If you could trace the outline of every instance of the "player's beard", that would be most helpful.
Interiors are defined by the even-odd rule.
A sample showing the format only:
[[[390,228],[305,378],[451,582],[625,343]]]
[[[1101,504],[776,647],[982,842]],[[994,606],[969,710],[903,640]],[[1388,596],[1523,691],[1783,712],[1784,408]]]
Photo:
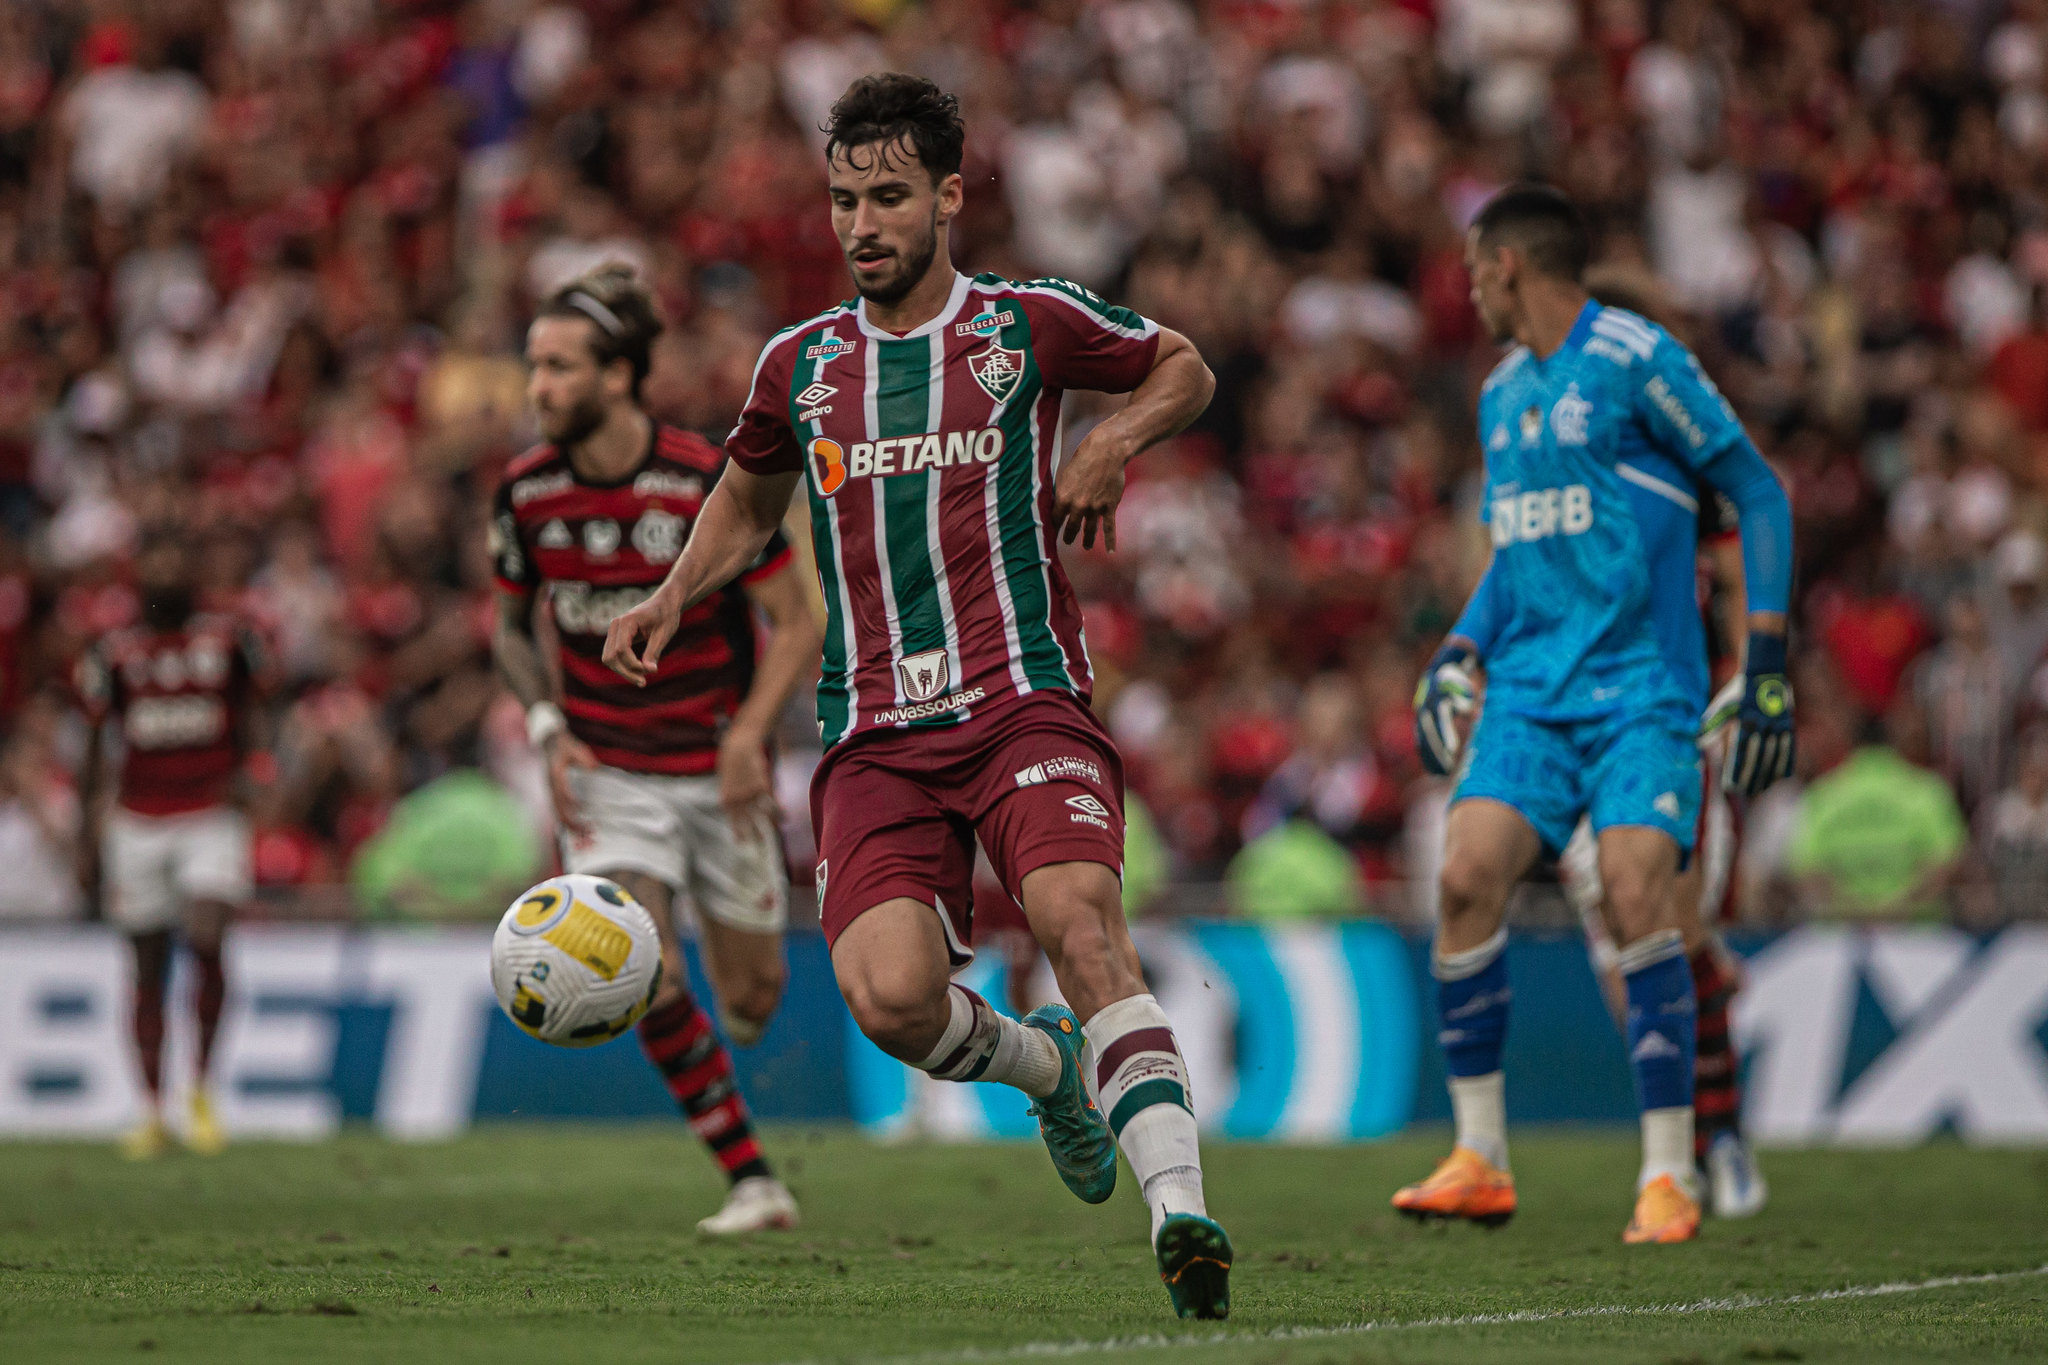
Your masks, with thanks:
[[[922,241],[913,244],[908,254],[899,253],[897,260],[901,268],[888,281],[863,283],[858,273],[854,273],[857,291],[867,300],[886,307],[900,302],[919,283],[930,268],[936,255],[937,243],[937,217],[935,209]]]
[[[552,444],[565,450],[578,445],[597,431],[607,418],[604,405],[596,395],[589,395],[576,401],[552,423],[543,415],[543,431]]]

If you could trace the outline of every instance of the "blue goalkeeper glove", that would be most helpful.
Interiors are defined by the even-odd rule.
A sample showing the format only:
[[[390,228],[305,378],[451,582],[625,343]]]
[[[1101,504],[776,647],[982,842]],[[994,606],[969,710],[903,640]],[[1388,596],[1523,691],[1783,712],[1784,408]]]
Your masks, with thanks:
[[[1471,673],[1478,659],[1467,646],[1447,643],[1436,652],[1418,685],[1415,697],[1417,752],[1426,771],[1439,776],[1450,776],[1457,766],[1464,741],[1456,722],[1476,709],[1476,692]]]
[[[1723,766],[1722,785],[1726,791],[1754,796],[1793,771],[1795,753],[1794,695],[1786,674],[1787,644],[1785,636],[1752,631],[1749,636],[1742,696],[1736,719],[1736,730]]]

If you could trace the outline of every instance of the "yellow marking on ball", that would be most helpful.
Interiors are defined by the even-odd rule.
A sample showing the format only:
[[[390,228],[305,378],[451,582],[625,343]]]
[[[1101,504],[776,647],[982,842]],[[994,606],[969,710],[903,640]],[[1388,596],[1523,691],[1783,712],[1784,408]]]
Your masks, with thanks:
[[[614,980],[626,964],[632,949],[632,939],[628,932],[595,910],[579,902],[573,905],[565,919],[542,935],[543,939],[586,966],[606,981]]]
[[[520,928],[531,929],[543,924],[561,905],[564,893],[557,887],[541,887],[521,901],[514,915],[514,924]]]

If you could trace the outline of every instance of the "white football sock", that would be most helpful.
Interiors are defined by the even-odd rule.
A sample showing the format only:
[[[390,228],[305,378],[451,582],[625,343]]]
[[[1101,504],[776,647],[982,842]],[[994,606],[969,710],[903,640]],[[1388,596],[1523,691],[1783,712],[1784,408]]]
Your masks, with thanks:
[[[1676,1106],[1643,1111],[1641,1115],[1643,1157],[1637,1186],[1639,1191],[1660,1176],[1669,1175],[1685,1190],[1695,1195],[1694,1128],[1695,1112],[1693,1106]]]
[[[1051,1094],[1060,1081],[1061,1061],[1059,1050],[1047,1035],[999,1013],[978,995],[956,984],[948,987],[949,1023],[931,1054],[917,1067],[941,1079],[960,1081],[984,1081],[1010,1084],[1037,1099]]]
[[[1142,993],[1105,1007],[1084,1025],[1098,1092],[1097,1102],[1141,1186],[1148,1205],[1154,1239],[1167,1216],[1178,1212],[1206,1216],[1197,1128],[1190,1106],[1186,1070],[1166,1015],[1152,995]]]
[[[1456,1129],[1456,1144],[1475,1152],[1496,1168],[1506,1172],[1509,1168],[1505,1126],[1504,1071],[1495,1071],[1481,1076],[1448,1078]]]

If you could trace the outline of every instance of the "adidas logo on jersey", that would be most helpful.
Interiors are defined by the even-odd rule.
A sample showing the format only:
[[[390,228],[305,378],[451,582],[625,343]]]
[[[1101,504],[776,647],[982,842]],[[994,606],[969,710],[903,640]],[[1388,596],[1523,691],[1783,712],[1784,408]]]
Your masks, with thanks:
[[[1491,500],[1489,518],[1492,542],[1496,548],[1547,539],[1557,535],[1576,536],[1590,529],[1594,521],[1590,487],[1576,484],[1560,488],[1513,492],[1512,488]]]
[[[536,537],[538,548],[554,550],[570,548],[572,541],[572,536],[563,519],[555,518],[546,523]]]
[[[851,478],[885,477],[977,463],[992,464],[1000,458],[1005,444],[1000,428],[987,427],[974,431],[954,431],[914,435],[871,442],[857,442],[848,447],[824,436],[814,438],[807,447],[819,493],[830,498]]]

